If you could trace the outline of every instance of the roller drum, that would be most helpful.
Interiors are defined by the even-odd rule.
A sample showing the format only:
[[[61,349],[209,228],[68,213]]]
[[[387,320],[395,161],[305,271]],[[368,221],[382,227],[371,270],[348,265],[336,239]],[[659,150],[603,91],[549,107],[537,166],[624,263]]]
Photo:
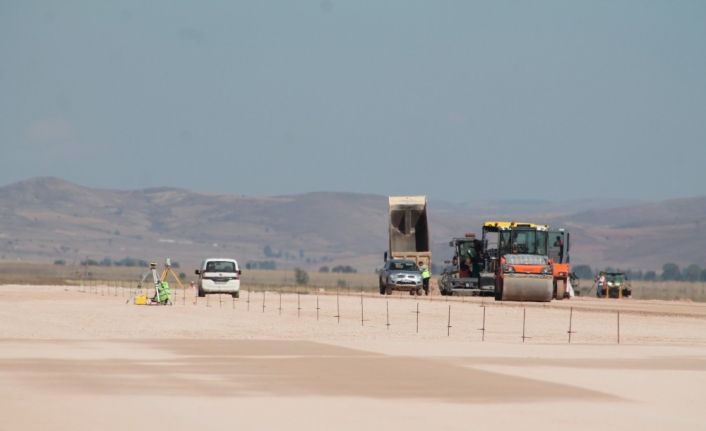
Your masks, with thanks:
[[[518,274],[505,274],[503,282],[502,296],[502,300],[507,301],[523,301],[546,302],[551,302],[553,295],[553,277]]]

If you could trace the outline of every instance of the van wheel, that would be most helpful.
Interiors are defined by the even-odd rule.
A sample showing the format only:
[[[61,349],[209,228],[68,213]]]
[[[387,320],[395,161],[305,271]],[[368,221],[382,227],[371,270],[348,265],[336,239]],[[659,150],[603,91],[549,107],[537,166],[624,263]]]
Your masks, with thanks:
[[[235,299],[239,298],[239,292],[236,292],[232,294],[232,297]]]
[[[198,297],[205,297],[206,294],[205,293],[200,287],[198,290]]]

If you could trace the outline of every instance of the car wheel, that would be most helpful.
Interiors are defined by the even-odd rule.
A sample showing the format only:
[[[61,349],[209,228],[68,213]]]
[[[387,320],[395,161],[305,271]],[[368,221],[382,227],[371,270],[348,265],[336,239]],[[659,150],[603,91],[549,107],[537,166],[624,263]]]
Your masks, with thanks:
[[[379,293],[382,295],[386,294],[385,293],[385,287],[382,282],[379,282]]]
[[[392,288],[388,286],[385,289],[385,294],[387,295],[391,295],[392,293]]]
[[[206,293],[199,287],[198,292],[198,297],[205,297]]]

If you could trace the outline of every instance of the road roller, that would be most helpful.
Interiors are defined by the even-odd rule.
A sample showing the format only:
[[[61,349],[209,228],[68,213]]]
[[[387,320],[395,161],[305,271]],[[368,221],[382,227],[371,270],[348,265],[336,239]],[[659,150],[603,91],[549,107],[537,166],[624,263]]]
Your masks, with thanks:
[[[495,287],[495,299],[503,301],[525,301],[550,302],[554,296],[554,280],[552,262],[548,255],[547,247],[549,235],[548,226],[532,223],[497,221],[489,221],[484,223],[482,233],[484,264],[485,271],[481,276],[481,280],[493,280]]]

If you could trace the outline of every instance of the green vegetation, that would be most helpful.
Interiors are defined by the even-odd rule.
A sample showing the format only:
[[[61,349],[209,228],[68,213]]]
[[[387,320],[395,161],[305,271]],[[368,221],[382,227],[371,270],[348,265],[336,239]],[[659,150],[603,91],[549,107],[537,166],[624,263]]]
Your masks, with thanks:
[[[253,269],[270,270],[276,270],[276,262],[273,260],[265,260],[263,261],[247,261],[245,267],[249,270]]]
[[[330,272],[337,273],[357,273],[357,269],[354,268],[349,265],[340,265],[333,267]]]
[[[595,276],[594,275],[593,271],[590,266],[586,265],[576,265],[576,266],[572,268],[574,273],[580,279],[591,279]]]
[[[122,259],[118,260],[113,260],[108,257],[106,257],[100,261],[88,258],[80,262],[80,265],[85,266],[96,266],[109,267],[113,266],[122,267],[148,267],[150,263],[143,259],[139,259],[131,257],[126,257]],[[172,262],[172,267],[179,268],[179,262]]]
[[[309,277],[308,273],[304,270],[300,268],[296,268],[294,269],[295,275],[295,280],[297,285],[307,285],[309,282]]]

